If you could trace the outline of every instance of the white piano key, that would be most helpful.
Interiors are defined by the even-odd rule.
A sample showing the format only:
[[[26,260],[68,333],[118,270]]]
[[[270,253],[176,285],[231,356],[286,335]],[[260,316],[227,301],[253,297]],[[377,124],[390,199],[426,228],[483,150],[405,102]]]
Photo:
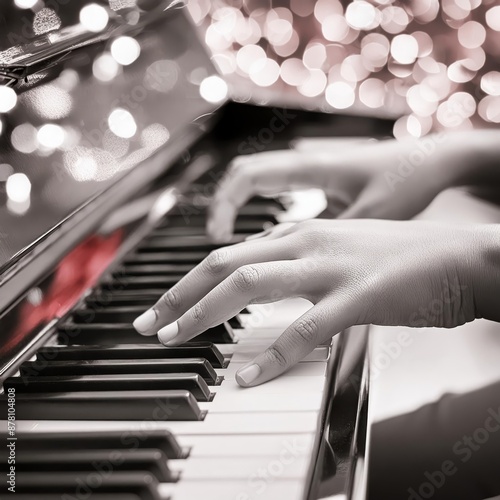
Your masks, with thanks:
[[[268,382],[251,388],[243,388],[238,385],[236,381],[224,380],[220,386],[215,386],[211,387],[211,391],[217,394],[242,395],[250,399],[260,395],[267,394],[281,395],[282,394],[293,394],[299,397],[303,394],[310,393],[323,393],[325,382],[325,378],[321,376],[315,377],[292,377],[280,376]]]
[[[316,432],[317,426],[318,412],[305,412],[271,413],[209,413],[204,421],[188,422],[175,421],[171,422],[155,421],[65,421],[17,421],[17,431],[49,431],[56,432],[88,430],[110,430],[140,432],[146,433],[150,430],[162,429],[169,430],[176,435],[189,434],[193,435],[262,434],[283,434]]]
[[[212,414],[216,413],[261,412],[282,412],[305,411],[319,411],[321,407],[322,396],[322,392],[318,392],[302,394],[298,393],[268,394],[260,394],[251,396],[243,393],[222,393],[216,395],[215,399],[209,403],[199,403],[200,408],[209,410]]]
[[[325,346],[315,348],[311,353],[304,358],[301,362],[314,361],[327,361],[330,353],[330,348]],[[236,362],[245,363],[250,361],[265,350],[265,348],[260,350],[243,350],[240,352],[235,352],[231,358],[232,362]]]
[[[293,377],[316,376],[326,376],[326,370],[328,365],[326,361],[322,362],[319,361],[315,362],[302,362],[297,364],[284,374],[281,377]],[[223,376],[225,380],[234,380],[236,372],[246,364],[239,361],[239,363],[232,360],[231,361],[226,369],[215,369],[218,376]]]
[[[181,472],[181,482],[187,482],[194,480],[220,479],[222,481],[230,479],[249,479],[268,476],[271,471],[276,471],[280,478],[297,479],[306,477],[309,462],[306,457],[293,455],[289,449],[284,448],[277,457],[205,457],[174,460],[169,460],[169,468],[173,471]]]
[[[187,448],[191,448],[190,453],[190,458],[207,457],[265,456],[270,457],[278,456],[283,449],[289,449],[292,454],[299,456],[310,456],[313,448],[315,435],[314,433],[304,434],[258,435],[247,435],[237,436],[233,435],[203,436],[182,435],[178,437],[178,441],[181,446]]]
[[[304,496],[305,484],[304,479],[283,479],[271,476],[268,478],[259,478],[219,481],[221,480],[185,481],[181,481],[173,485],[169,484],[163,485],[166,490],[161,490],[165,498],[170,497],[171,500],[257,500],[275,500],[279,499],[296,500],[302,500]]]

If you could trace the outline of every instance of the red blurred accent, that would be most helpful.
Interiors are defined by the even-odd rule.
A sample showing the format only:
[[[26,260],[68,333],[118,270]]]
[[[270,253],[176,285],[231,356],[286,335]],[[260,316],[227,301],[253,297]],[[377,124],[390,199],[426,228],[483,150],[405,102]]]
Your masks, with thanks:
[[[108,237],[93,235],[79,245],[61,260],[54,273],[52,282],[44,293],[42,302],[36,306],[26,301],[21,307],[19,314],[19,322],[17,327],[6,343],[1,346],[0,353],[7,352],[16,345],[23,337],[34,329],[48,323],[54,318],[63,316],[79,299],[83,292],[94,285],[102,273],[115,257],[123,237],[123,230],[118,230]]]

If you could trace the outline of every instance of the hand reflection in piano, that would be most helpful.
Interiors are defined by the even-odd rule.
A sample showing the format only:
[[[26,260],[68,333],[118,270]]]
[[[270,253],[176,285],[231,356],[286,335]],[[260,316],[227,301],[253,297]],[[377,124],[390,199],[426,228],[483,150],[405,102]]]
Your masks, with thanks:
[[[334,335],[350,326],[362,324],[454,327],[479,317],[499,319],[490,298],[495,286],[492,276],[498,273],[487,257],[497,238],[495,226],[457,225],[420,222],[318,220],[302,222],[291,226],[278,226],[244,242],[215,250],[165,294],[155,305],[134,322],[136,329],[147,336],[158,332],[159,341],[168,346],[179,345],[238,314],[249,303],[269,303],[299,295],[315,305],[286,329],[274,344],[237,372],[237,381],[242,387],[258,385],[280,375]],[[340,155],[333,162],[331,150],[327,148],[305,155],[304,150],[263,153],[236,160],[218,191],[208,223],[208,232],[221,242],[231,234],[238,207],[255,194],[270,194],[297,187],[322,187],[330,197],[354,200],[340,216],[345,218],[364,216],[393,218],[411,216],[421,211],[446,184],[439,179],[428,183],[429,170],[436,167],[435,161],[445,162],[458,172],[463,165],[455,160],[467,157],[468,144],[463,135],[454,134],[446,142],[435,142],[437,152],[415,173],[411,183],[403,184],[387,199],[388,189],[395,189],[387,181],[386,165],[417,147],[415,142],[397,142],[367,143]],[[423,320],[417,313],[438,297],[444,297],[442,311]],[[496,132],[478,131],[474,138],[489,141],[493,152],[496,139]],[[477,253],[477,241],[483,250]]]

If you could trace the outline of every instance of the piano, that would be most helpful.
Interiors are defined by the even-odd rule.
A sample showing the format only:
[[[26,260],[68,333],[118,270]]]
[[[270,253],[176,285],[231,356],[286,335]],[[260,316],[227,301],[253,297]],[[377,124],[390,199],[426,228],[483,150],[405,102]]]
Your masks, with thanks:
[[[230,100],[225,82],[220,78],[185,9],[172,2],[157,2],[135,7],[129,2],[94,3],[91,17],[82,15],[86,2],[76,0],[34,12],[9,1],[0,14],[0,22],[11,29],[1,33],[0,74],[4,113],[0,114],[0,229],[0,316],[1,446],[2,492],[14,492],[19,500],[86,498],[98,500],[301,499],[337,495],[341,498],[364,498],[366,485],[365,451],[368,390],[366,329],[339,334],[330,345],[321,346],[283,377],[251,390],[240,389],[233,378],[236,370],[274,339],[310,305],[300,300],[283,301],[271,309],[256,304],[181,347],[165,348],[155,338],[138,336],[130,322],[216,247],[205,238],[205,214],[212,193],[230,160],[238,154],[286,147],[299,136],[385,136],[393,126],[389,120],[357,118]],[[281,221],[297,200],[254,197],[241,211],[236,224],[235,242]]]

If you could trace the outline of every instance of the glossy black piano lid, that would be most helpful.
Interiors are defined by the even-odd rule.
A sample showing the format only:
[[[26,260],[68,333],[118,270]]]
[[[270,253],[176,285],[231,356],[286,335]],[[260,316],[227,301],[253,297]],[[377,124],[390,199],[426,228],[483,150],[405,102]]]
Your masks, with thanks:
[[[109,19],[107,27],[97,34],[83,30],[79,20],[80,11],[88,2],[80,0],[45,2],[52,12],[18,8],[15,0],[3,0],[0,16],[0,82],[4,103],[13,96],[3,86],[12,84],[18,100],[12,109],[0,115],[0,276],[17,255],[84,204],[161,148],[166,148],[189,128],[201,128],[205,118],[215,110],[218,105],[201,98],[199,83],[216,72],[184,8],[167,8],[171,1],[148,2],[162,5],[150,12],[139,8],[112,10],[135,2],[115,1],[101,2]],[[53,54],[58,45],[66,47],[73,36],[83,46],[66,55],[55,65],[15,84],[7,75],[20,75],[28,64],[30,72],[44,66],[44,54]]]

